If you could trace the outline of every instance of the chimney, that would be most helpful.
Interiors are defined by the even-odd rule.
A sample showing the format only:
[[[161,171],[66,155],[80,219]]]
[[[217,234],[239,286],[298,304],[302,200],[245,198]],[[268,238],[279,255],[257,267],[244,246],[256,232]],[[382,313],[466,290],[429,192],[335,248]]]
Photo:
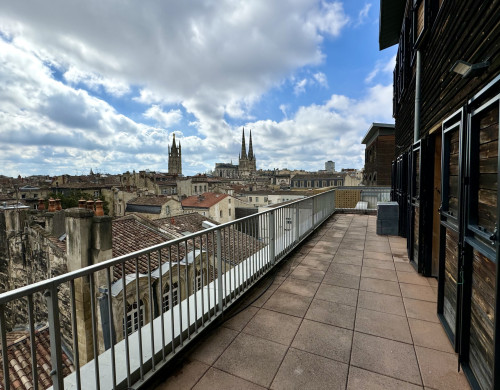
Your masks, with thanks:
[[[91,264],[92,234],[93,211],[88,209],[78,208],[65,209],[66,221],[65,219],[67,238],[66,237],[67,255],[67,264],[69,272],[81,269]],[[94,358],[92,336],[92,327],[90,297],[91,293],[89,279],[86,277],[75,279],[75,286],[76,316],[80,365],[83,365]]]
[[[61,202],[61,198],[60,200],[59,198],[55,200],[55,205],[56,211],[58,211],[62,210]]]
[[[95,203],[95,216],[101,217],[104,216],[103,203],[103,201],[99,200],[98,199]]]
[[[86,203],[86,208],[89,210],[94,211],[94,201],[90,200],[89,199]]]
[[[85,209],[86,207],[86,203],[85,199],[80,199],[78,202],[78,208],[80,208]]]
[[[45,202],[43,198],[40,198],[38,204],[38,210],[41,211],[45,210]]]
[[[55,209],[55,201],[52,197],[51,199],[50,197],[49,202],[48,212],[53,212],[57,211]]]

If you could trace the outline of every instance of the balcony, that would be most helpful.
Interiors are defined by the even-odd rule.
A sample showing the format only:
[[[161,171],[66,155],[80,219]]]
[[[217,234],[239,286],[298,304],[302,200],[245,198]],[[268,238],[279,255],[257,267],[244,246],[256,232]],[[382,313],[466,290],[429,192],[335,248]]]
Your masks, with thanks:
[[[0,295],[0,331],[2,359],[3,388],[48,388],[153,388],[247,388],[384,388],[468,388],[465,378],[457,369],[456,357],[436,317],[436,281],[418,276],[408,262],[404,239],[375,235],[376,216],[334,213],[337,189],[110,260]],[[25,311],[29,322],[23,350],[11,348],[8,314],[14,310]],[[37,319],[45,313],[48,327],[43,328],[44,345],[50,354],[39,348],[41,332],[35,330]]]
[[[204,389],[211,388],[334,389],[423,389],[470,389],[465,376],[457,371],[457,359],[436,314],[437,280],[418,275],[406,258],[406,239],[375,235],[376,217],[370,215],[334,214],[299,248],[278,267],[277,273],[260,282],[251,293],[224,321],[201,344],[197,345],[167,379],[157,385],[156,390],[185,388]]]

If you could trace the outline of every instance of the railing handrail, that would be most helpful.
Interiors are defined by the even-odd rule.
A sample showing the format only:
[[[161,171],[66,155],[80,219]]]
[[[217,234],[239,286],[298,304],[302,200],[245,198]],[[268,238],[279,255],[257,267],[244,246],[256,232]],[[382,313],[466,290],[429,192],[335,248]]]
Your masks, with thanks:
[[[78,270],[71,271],[54,277],[9,291],[0,294],[0,305],[5,304],[13,300],[25,297],[32,294],[45,291],[57,286],[63,283],[101,271],[113,266],[122,264],[127,261],[141,256],[146,255],[200,236],[206,235],[214,231],[220,230],[238,223],[242,223],[246,220],[270,213],[280,209],[289,208],[293,205],[309,200],[327,193],[334,192],[335,188],[312,196],[296,200],[290,203],[269,210],[265,210],[260,212],[218,225],[184,236],[158,244],[124,255],[120,256],[95,264],[90,265]],[[176,263],[182,260],[179,258]]]

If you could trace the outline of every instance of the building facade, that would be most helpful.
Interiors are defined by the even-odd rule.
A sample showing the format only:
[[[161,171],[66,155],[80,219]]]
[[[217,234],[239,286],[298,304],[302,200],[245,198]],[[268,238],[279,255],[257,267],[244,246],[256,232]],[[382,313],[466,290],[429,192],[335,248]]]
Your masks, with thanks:
[[[498,273],[499,256],[498,159],[500,89],[500,3],[496,1],[469,0],[459,1],[409,1],[382,0],[380,14],[380,50],[398,44],[394,81],[395,151],[392,174],[392,198],[399,203],[399,234],[407,238],[408,257],[421,274],[438,277],[437,314],[458,356],[459,361],[472,387],[483,390],[500,388],[500,335]]]
[[[363,184],[369,186],[387,186],[391,185],[391,168],[394,155],[395,147],[394,124],[373,123],[362,141],[366,145],[365,154],[365,161],[363,179]]]

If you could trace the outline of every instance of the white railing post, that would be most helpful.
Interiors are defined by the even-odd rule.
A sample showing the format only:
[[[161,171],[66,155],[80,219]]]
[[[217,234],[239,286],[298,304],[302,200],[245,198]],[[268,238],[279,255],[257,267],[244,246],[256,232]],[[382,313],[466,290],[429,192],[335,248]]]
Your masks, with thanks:
[[[216,232],[217,257],[217,276],[218,282],[217,286],[218,300],[218,307],[221,312],[223,308],[223,283],[222,278],[226,276],[223,274],[222,265],[222,258],[221,235],[221,231],[219,228]]]
[[[51,361],[52,369],[50,373],[54,390],[64,389],[63,379],[62,362],[61,331],[59,317],[59,308],[58,304],[57,287],[53,285],[44,293],[47,303],[50,340]]]
[[[275,263],[275,218],[274,211],[276,210],[272,210],[269,214],[269,252],[270,262],[273,266]]]
[[[299,201],[296,205],[296,209],[295,214],[296,212],[295,221],[295,227],[296,233],[295,237],[297,244],[300,240],[300,203]]]

